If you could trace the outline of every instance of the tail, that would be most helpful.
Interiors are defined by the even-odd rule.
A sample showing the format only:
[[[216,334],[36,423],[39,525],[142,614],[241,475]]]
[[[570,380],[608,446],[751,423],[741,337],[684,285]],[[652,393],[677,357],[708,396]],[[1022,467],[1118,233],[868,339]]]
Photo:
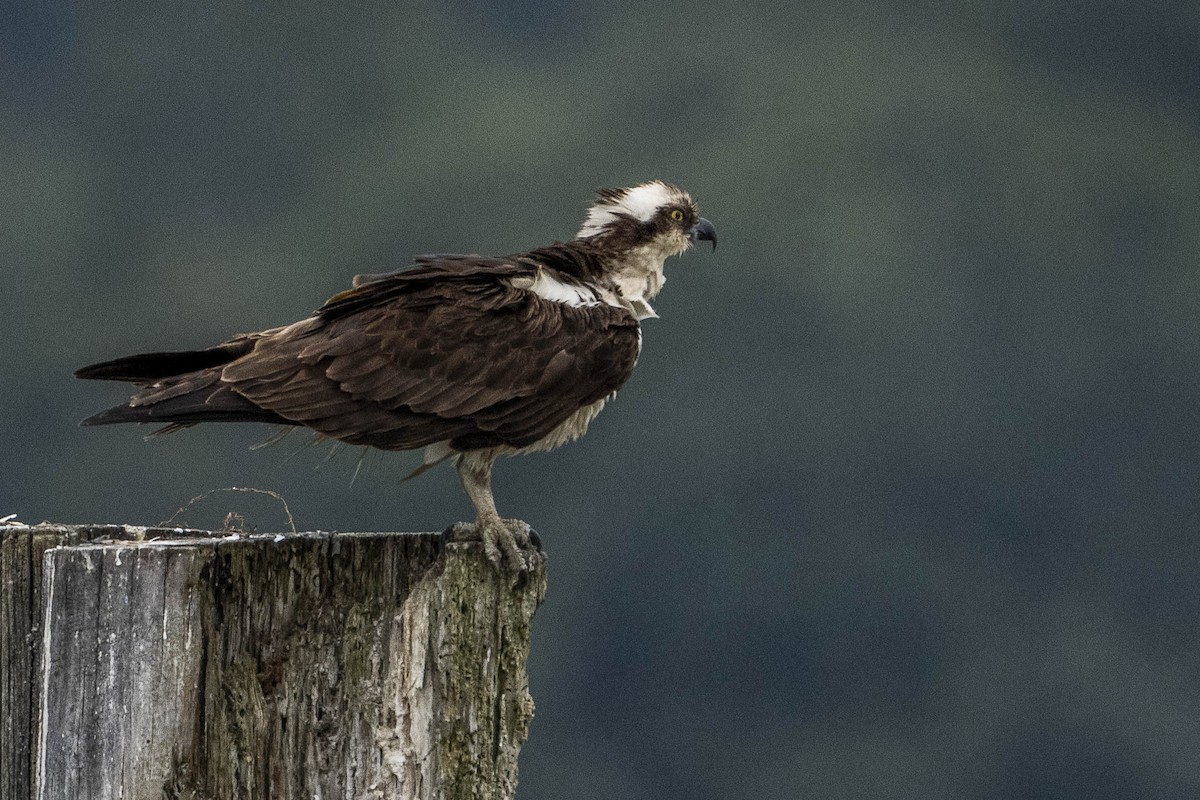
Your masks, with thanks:
[[[140,354],[86,366],[76,371],[74,376],[81,379],[121,381],[139,383],[148,383],[171,377],[224,365],[250,352],[254,348],[255,336],[241,336],[217,346],[198,351],[164,352]]]
[[[207,350],[140,354],[87,366],[76,371],[74,376],[84,379],[124,381],[139,384],[141,388],[124,404],[105,410],[82,421],[80,425],[89,426],[125,423],[166,423],[159,432],[169,432],[201,422],[262,422],[291,425],[295,423],[254,404],[221,379],[221,367],[251,351],[255,343],[252,337],[240,337]]]
[[[80,423],[83,427],[125,423],[162,423],[166,426],[158,432],[167,433],[202,422],[260,422],[292,426],[298,424],[267,409],[259,407],[227,385],[205,385],[189,390],[190,376],[186,376],[173,388],[181,388],[182,393],[165,399],[158,399],[159,390],[152,388],[134,395],[128,403],[115,406],[85,419]]]

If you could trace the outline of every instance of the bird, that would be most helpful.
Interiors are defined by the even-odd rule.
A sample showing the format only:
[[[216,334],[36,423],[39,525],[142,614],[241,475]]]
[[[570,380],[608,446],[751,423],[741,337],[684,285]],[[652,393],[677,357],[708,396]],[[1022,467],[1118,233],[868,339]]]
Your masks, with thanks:
[[[451,458],[476,513],[475,522],[451,526],[456,538],[479,539],[496,569],[526,570],[532,532],[527,523],[499,516],[491,488],[492,468],[498,457],[549,450],[577,439],[632,375],[641,350],[640,321],[657,316],[650,304],[664,284],[664,262],[704,240],[716,248],[716,231],[684,189],[657,179],[626,188],[599,190],[574,238],[503,257],[445,254],[418,256],[401,271],[355,276],[350,288],[334,295],[309,316],[292,324],[234,336],[205,350],[142,353],[86,366],[74,372],[77,378],[129,382],[137,387],[128,401],[82,420],[84,426],[135,423],[163,423],[157,433],[169,433],[204,422],[256,422],[309,428],[321,437],[391,451],[424,449],[419,473]]]

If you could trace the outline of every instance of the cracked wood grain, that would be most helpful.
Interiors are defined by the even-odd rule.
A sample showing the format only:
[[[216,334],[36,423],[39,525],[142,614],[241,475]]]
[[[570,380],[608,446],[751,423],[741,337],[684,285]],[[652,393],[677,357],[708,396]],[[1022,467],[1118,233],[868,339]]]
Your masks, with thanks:
[[[41,592],[24,591],[26,605],[37,603],[36,615],[10,598],[0,610],[6,681],[26,686],[30,721],[16,720],[5,729],[3,763],[25,763],[25,791],[15,779],[0,800],[78,798],[513,798],[519,749],[527,735],[533,708],[525,668],[533,616],[547,585],[544,556],[517,587],[494,571],[477,544],[444,544],[433,534],[352,534],[240,535],[109,527],[104,534],[58,527],[57,540],[38,551],[31,532],[20,545],[5,531],[5,570],[12,564],[41,575]],[[15,646],[23,631],[30,646]]]

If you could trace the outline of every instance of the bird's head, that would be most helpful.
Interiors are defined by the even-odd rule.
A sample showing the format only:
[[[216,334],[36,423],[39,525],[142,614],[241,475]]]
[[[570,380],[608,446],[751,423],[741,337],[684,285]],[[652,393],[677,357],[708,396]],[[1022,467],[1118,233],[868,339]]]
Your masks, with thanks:
[[[624,251],[640,250],[657,257],[659,263],[668,256],[682,253],[698,240],[709,241],[716,248],[716,234],[712,224],[699,216],[698,208],[687,192],[663,181],[655,180],[631,188],[598,190],[599,197],[590,208],[578,234],[579,239],[595,238],[609,247]]]

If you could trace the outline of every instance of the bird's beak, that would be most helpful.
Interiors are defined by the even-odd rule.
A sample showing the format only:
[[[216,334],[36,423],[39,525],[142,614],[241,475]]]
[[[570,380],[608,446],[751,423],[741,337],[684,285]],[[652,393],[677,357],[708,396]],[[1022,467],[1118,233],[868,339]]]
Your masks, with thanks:
[[[703,218],[699,218],[690,231],[690,237],[693,242],[701,241],[711,241],[713,250],[715,251],[717,240],[715,229],[711,222]]]

